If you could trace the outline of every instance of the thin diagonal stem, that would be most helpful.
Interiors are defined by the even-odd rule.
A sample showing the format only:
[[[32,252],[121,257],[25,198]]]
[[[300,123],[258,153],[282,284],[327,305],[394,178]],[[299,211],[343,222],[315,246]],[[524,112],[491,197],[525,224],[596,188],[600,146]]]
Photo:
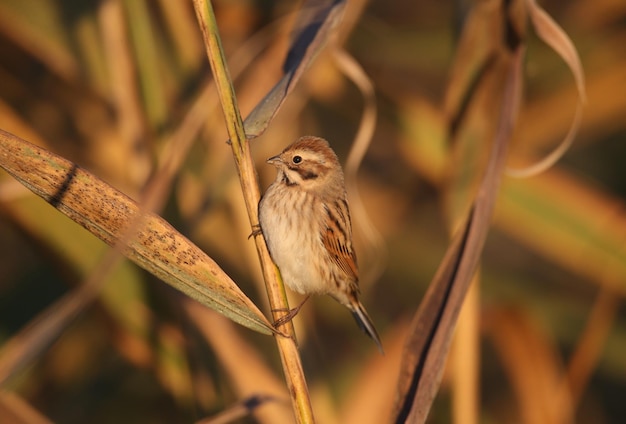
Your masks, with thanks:
[[[258,179],[246,137],[233,86],[227,67],[212,6],[210,0],[193,0],[194,6],[205,44],[207,54],[216,83],[223,110],[248,214],[252,229],[258,224],[258,211],[257,207],[260,197]],[[288,323],[282,329],[287,337],[276,333],[275,339],[277,343],[297,422],[302,423],[313,423],[314,419],[305,378],[297,348],[292,324]],[[274,320],[279,320],[281,310],[288,310],[288,305],[283,284],[270,256],[263,237],[255,237],[255,243],[260,260],[270,304],[274,314]]]

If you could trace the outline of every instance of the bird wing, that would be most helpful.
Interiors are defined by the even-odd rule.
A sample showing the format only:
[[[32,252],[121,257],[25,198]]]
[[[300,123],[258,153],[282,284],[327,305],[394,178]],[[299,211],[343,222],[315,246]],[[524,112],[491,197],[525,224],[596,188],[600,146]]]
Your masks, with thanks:
[[[325,231],[322,232],[322,240],[331,258],[340,269],[345,272],[347,276],[356,281],[358,280],[358,272],[356,255],[351,246],[350,233],[345,233],[337,226],[337,222],[332,220],[329,216],[329,221]]]

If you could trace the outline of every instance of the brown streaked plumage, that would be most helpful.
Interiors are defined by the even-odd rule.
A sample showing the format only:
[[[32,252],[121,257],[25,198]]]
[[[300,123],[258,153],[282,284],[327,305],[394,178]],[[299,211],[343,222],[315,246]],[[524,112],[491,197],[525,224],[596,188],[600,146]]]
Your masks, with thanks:
[[[359,294],[357,260],[352,244],[352,229],[342,169],[337,157],[326,140],[318,137],[306,136],[299,139],[276,156],[269,158],[267,162],[274,165],[278,171],[276,180],[267,190],[259,204],[259,223],[273,260],[279,268],[285,284],[293,290],[302,294],[328,294],[350,310],[362,330],[375,341],[382,354],[383,349],[378,335],[372,321],[358,298]]]

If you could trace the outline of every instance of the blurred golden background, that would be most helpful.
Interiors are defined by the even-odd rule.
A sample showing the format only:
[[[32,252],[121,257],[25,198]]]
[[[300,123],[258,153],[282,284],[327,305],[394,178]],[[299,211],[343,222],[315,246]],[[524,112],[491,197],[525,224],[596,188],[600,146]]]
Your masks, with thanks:
[[[579,423],[620,423],[626,419],[626,315],[621,301],[626,293],[626,174],[623,165],[626,154],[626,3],[620,0],[548,1],[540,4],[562,26],[579,52],[586,79],[587,101],[575,143],[553,169],[526,179],[504,178],[496,207],[494,223],[482,257],[479,283],[473,288],[429,422],[486,423],[562,422],[568,414]],[[135,199],[157,167],[180,150],[180,143],[194,142],[174,171],[174,185],[161,187],[168,201],[160,214],[211,256],[266,313],[268,306],[237,176],[192,4],[162,0],[0,0],[0,128],[70,159]],[[474,71],[459,66],[461,53],[474,54],[490,44],[488,22],[500,9],[500,1],[416,2],[350,1],[336,37],[363,67],[375,90],[377,110],[375,133],[358,174],[358,192],[350,191],[362,275],[362,299],[381,333],[387,354],[380,358],[373,344],[357,330],[349,314],[330,298],[315,298],[295,319],[303,362],[318,423],[385,422],[395,388],[400,351],[409,323],[448,245],[450,223],[461,207],[456,192],[473,178],[489,141],[480,130],[494,120],[498,110],[480,109],[466,118],[478,124],[462,128],[471,148],[454,148],[449,108],[451,80]],[[212,312],[187,313],[182,309],[183,296],[132,264],[125,263],[111,271],[98,300],[64,329],[52,347],[29,346],[35,357],[4,384],[0,406],[1,422],[128,423],[193,422],[218,413],[251,396],[277,396],[241,422],[282,422],[291,416],[273,341],[234,324]],[[0,171],[0,344],[5,344],[40,313],[89,277],[107,247]],[[252,144],[263,191],[276,175],[264,161],[302,134],[326,137],[345,164],[364,109],[363,93],[342,73],[333,55],[326,51],[317,58],[268,129]],[[289,1],[220,0],[213,3],[242,112],[245,117],[279,78],[297,5]],[[529,29],[526,54],[524,98],[508,162],[513,169],[530,165],[557,146],[569,130],[577,102],[575,81],[564,62]],[[459,51],[459,39],[470,16],[478,19],[472,50]]]

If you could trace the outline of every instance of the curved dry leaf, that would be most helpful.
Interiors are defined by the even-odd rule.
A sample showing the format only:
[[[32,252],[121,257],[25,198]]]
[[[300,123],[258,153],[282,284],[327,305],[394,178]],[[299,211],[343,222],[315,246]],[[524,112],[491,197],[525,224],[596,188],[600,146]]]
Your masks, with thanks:
[[[326,42],[341,19],[346,2],[345,0],[326,1],[310,0],[303,3],[298,20],[299,24],[283,65],[284,76],[280,80],[244,120],[244,124],[246,136],[251,139],[260,136],[266,129],[304,72],[324,46]]]
[[[393,414],[395,422],[423,423],[427,417],[440,384],[447,354],[460,309],[477,266],[488,231],[495,201],[506,159],[506,154],[516,115],[521,91],[523,48],[518,46],[510,63],[502,103],[501,113],[488,165],[477,195],[464,226],[457,231],[445,255],[413,320],[404,353]]]
[[[358,170],[371,143],[376,126],[377,108],[374,86],[372,82],[358,62],[344,48],[334,48],[332,52],[335,63],[343,74],[355,84],[363,96],[364,104],[359,127],[345,164],[345,178],[347,191],[351,196],[351,207],[355,222],[362,233],[365,243],[365,248],[367,268],[361,276],[361,286],[367,286],[369,282],[373,282],[382,274],[387,258],[386,248],[381,235],[368,215],[358,190],[357,179]]]
[[[569,149],[578,131],[582,115],[582,110],[586,100],[584,72],[577,52],[571,40],[563,30],[534,0],[525,0],[528,8],[530,20],[539,38],[554,50],[565,62],[574,76],[578,94],[578,100],[574,116],[568,132],[565,137],[554,150],[538,162],[522,169],[507,169],[507,175],[516,178],[524,178],[536,175],[552,167]]]
[[[353,145],[346,161],[345,172],[347,178],[356,179],[356,174],[371,143],[374,133],[376,125],[377,109],[376,99],[374,87],[372,82],[355,58],[342,48],[336,48],[332,50],[335,63],[343,74],[354,83],[361,93],[363,97],[364,103],[363,111],[357,134],[355,136]]]
[[[572,72],[576,82],[577,88],[581,100],[584,104],[586,100],[584,74],[580,59],[576,50],[571,40],[567,35],[549,15],[537,4],[535,0],[526,0],[530,19],[533,26],[538,36],[556,52],[566,63]]]
[[[539,161],[529,166],[520,169],[506,168],[506,175],[515,178],[526,178],[537,175],[549,169],[556,164],[570,148],[577,134],[582,116],[582,112],[583,106],[581,102],[578,102],[574,116],[568,133],[555,149]]]
[[[254,304],[214,261],[158,215],[142,211],[136,202],[71,162],[27,142],[0,129],[0,165],[10,174],[31,190],[109,245],[119,245],[120,251],[135,263],[189,296],[246,327],[265,334],[273,334],[272,326]]]

